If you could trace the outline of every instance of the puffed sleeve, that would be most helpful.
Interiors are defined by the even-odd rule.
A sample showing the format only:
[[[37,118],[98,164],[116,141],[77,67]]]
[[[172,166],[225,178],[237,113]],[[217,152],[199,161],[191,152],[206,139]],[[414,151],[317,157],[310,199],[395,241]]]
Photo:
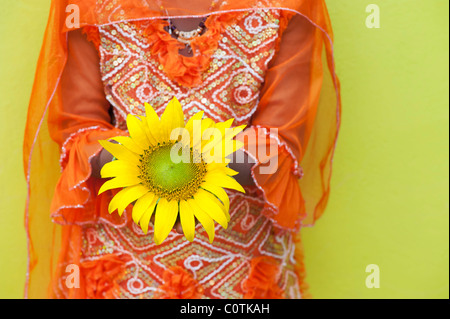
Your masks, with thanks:
[[[110,105],[104,94],[100,71],[99,57],[96,47],[88,40],[81,30],[68,32],[68,52],[66,64],[60,80],[61,99],[60,103],[55,103],[56,107],[49,109],[48,125],[51,138],[59,144],[61,152],[60,163],[62,172],[56,187],[51,207],[51,214],[53,221],[63,224],[72,223],[79,223],[96,220],[102,212],[95,193],[102,181],[92,176],[91,160],[102,150],[98,140],[105,139],[124,134],[124,132],[114,127],[110,113]]]
[[[269,64],[264,83],[262,88],[258,107],[251,120],[251,124],[239,138],[244,142],[244,150],[255,162],[252,168],[252,176],[256,185],[263,193],[266,202],[262,213],[272,220],[279,227],[291,230],[297,229],[301,224],[301,220],[306,216],[304,200],[299,184],[299,180],[304,174],[299,164],[304,154],[311,132],[315,117],[321,85],[320,53],[322,49],[320,41],[315,41],[317,32],[314,27],[299,15],[293,15],[282,34],[277,53]]]

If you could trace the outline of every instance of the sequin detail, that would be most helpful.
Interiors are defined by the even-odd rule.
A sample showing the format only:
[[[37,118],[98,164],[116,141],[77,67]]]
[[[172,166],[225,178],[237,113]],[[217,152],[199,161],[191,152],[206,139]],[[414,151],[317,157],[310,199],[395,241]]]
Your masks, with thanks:
[[[220,122],[232,117],[236,119],[236,125],[247,124],[250,118],[257,108],[259,95],[269,63],[275,54],[275,45],[279,37],[279,11],[273,10],[247,12],[233,23],[226,25],[217,41],[216,49],[211,53],[208,67],[202,72],[200,84],[194,87],[185,87],[181,85],[165,72],[164,67],[157,56],[151,54],[152,46],[149,42],[145,23],[122,22],[99,27],[100,41],[101,71],[107,98],[113,106],[118,128],[124,128],[126,115],[130,113],[140,115],[145,112],[144,103],[149,102],[160,115],[165,105],[175,95],[181,103],[188,118],[202,109],[206,116]],[[255,27],[254,21],[259,21]],[[148,24],[156,22],[147,21]]]

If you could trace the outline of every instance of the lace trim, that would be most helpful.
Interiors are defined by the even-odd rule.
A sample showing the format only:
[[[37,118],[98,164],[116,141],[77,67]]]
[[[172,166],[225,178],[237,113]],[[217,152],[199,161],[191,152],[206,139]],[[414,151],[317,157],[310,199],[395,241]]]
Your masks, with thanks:
[[[59,207],[55,212],[51,214],[52,221],[59,224],[55,219],[61,217],[65,224],[69,224],[68,223],[63,214],[59,213],[64,209],[84,209],[86,205],[91,198],[91,192],[89,188],[83,186],[91,176],[92,172],[91,166],[89,166],[89,171],[86,177],[81,180],[81,181],[68,190],[72,191],[78,189],[89,194],[86,199],[82,204],[72,205],[64,205]],[[101,145],[98,150],[97,150],[88,158],[88,162],[91,163],[92,158],[98,155],[102,149]],[[91,222],[78,222],[74,223],[79,225],[86,224],[91,224]]]
[[[263,126],[257,125],[252,125],[252,127],[256,128],[259,130],[263,130],[266,135],[266,136],[278,142],[277,143],[279,148],[283,149],[289,154],[293,161],[293,164],[291,168],[291,172],[300,179],[302,178],[304,174],[303,170],[299,164],[297,158],[294,154],[292,150],[287,144],[286,142],[281,140],[278,135],[271,134],[268,128]]]
[[[91,198],[91,191],[87,187],[83,186],[91,176],[92,172],[92,168],[89,164],[89,170],[87,175],[80,181],[75,185],[68,190],[71,191],[78,189],[84,192],[88,193],[87,199],[81,204],[73,205],[64,205],[59,207],[56,211],[51,214],[52,222],[59,223],[55,220],[57,217],[63,219],[65,224],[67,222],[63,214],[60,214],[60,211],[64,209],[80,209],[84,208],[86,204]],[[107,129],[96,126],[91,127],[83,128],[71,134],[66,140],[63,144],[61,148],[61,152],[60,163],[61,171],[63,171],[65,166],[64,162],[68,155],[69,149],[67,149],[67,145],[72,142],[82,134],[89,131],[93,131],[97,130],[102,131],[106,131]],[[98,149],[94,153],[89,156],[88,161],[90,165],[92,159],[99,154],[102,149],[100,143]]]
[[[81,134],[88,131],[100,129],[103,130],[107,130],[105,129],[101,129],[100,126],[93,126],[89,127],[83,128],[75,132],[70,135],[64,142],[61,147],[60,152],[61,153],[59,161],[61,172],[63,171],[64,167],[65,167],[64,162],[66,160],[68,153],[67,145],[72,142]]]
[[[263,209],[262,213],[266,212],[265,216],[276,226],[279,228],[286,228],[281,226],[274,217],[279,214],[279,208],[273,203],[269,201],[266,192],[264,188],[259,184],[255,174],[255,170],[262,164],[256,157],[246,149],[242,148],[242,149],[255,163],[251,169],[251,175],[254,182],[256,188],[260,190],[267,205]],[[255,125],[251,127],[257,128],[263,130],[265,134],[276,141],[278,145],[279,149],[284,149],[290,156],[294,162],[291,169],[291,173],[299,179],[303,177],[303,170],[298,163],[297,159],[288,145],[283,141],[282,141],[276,136],[270,133],[267,128],[259,125]],[[294,229],[297,230],[301,227],[301,220],[297,219],[295,223]]]

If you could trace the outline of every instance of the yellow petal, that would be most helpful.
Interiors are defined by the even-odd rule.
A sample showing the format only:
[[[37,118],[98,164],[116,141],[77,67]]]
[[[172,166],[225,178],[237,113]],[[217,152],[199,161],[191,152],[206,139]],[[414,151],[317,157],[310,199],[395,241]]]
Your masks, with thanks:
[[[100,194],[106,191],[111,189],[122,188],[136,185],[141,183],[141,181],[137,176],[133,176],[131,175],[129,176],[122,176],[111,179],[105,182],[101,187],[98,194]]]
[[[230,203],[228,195],[223,188],[213,184],[205,182],[203,182],[201,186],[204,189],[208,191],[214,195],[221,201],[224,206],[225,211],[228,222],[230,220],[229,209]]]
[[[144,149],[140,147],[137,143],[134,142],[134,140],[127,136],[118,136],[111,139],[114,140],[120,144],[124,146],[129,150],[139,155],[143,153]]]
[[[231,154],[237,151],[243,147],[244,143],[240,141],[227,139],[221,142],[221,144],[214,147],[214,151],[219,150],[217,151],[221,153],[218,154],[223,157],[223,159],[219,159],[221,158],[217,156],[215,156],[214,161],[223,163],[227,161],[227,157]],[[222,148],[220,151],[220,146]],[[207,152],[204,153],[208,154]]]
[[[227,131],[227,138],[232,138],[236,136],[245,129],[247,125],[243,124],[245,125],[241,125],[228,130]]]
[[[130,114],[129,113],[126,120],[127,123],[127,127],[131,137],[135,143],[139,145],[142,149],[147,149],[150,144],[150,142],[147,137],[147,135],[143,127],[143,122],[141,121],[136,117]]]
[[[161,198],[158,203],[156,209],[155,221],[154,230],[154,240],[157,245],[161,244],[166,238],[172,229],[176,221],[178,214],[178,202],[173,200],[169,202],[165,198]]]
[[[225,230],[228,226],[228,222],[224,207],[218,200],[214,195],[200,188],[194,196],[194,201],[214,220],[218,222]]]
[[[222,171],[223,171],[224,168],[227,167],[227,164],[223,163],[216,163],[214,162],[207,165],[207,170],[209,171],[213,171],[217,169],[217,170]]]
[[[101,170],[101,174],[102,178],[109,178],[119,176],[124,176],[128,175],[139,176],[140,172],[138,166],[123,160],[118,160],[110,162],[109,162],[104,165]]]
[[[227,141],[225,145],[224,144],[223,156],[226,157],[231,154],[242,148],[244,145],[244,143],[240,141],[236,140],[230,140],[232,141]]]
[[[213,139],[213,130],[216,124],[213,120],[209,118],[206,118],[201,121],[201,144],[202,148]],[[196,143],[199,141],[193,141]]]
[[[155,210],[155,208],[157,204],[157,197],[155,196],[151,202],[148,208],[145,210],[143,215],[139,222],[140,225],[142,230],[145,234],[147,234],[149,226],[150,221],[153,214]]]
[[[111,213],[117,209],[120,216],[122,215],[126,207],[134,201],[146,194],[148,190],[145,186],[141,185],[134,186],[125,188],[116,194],[110,202],[108,209],[109,213]]]
[[[216,162],[220,163],[223,162],[223,149],[222,144],[223,140],[223,136],[221,132],[215,128],[209,128],[205,133],[206,136],[211,133],[209,140],[202,146],[202,157],[206,163]]]
[[[202,111],[198,111],[200,112],[195,113],[188,121],[185,126],[186,129],[188,130],[191,137],[191,138],[193,137],[194,121],[201,121],[204,114],[204,112]]]
[[[124,161],[133,163],[137,165],[139,164],[139,156],[133,152],[132,152],[122,145],[109,142],[110,141],[103,140],[99,140],[99,142],[104,149],[105,149],[115,157],[120,160],[124,160]]]
[[[138,186],[129,187],[122,190],[124,193],[122,196],[121,201],[118,207],[119,216],[120,214],[121,216],[123,212],[128,205],[135,201],[149,192],[148,188],[142,185],[136,185]]]
[[[245,190],[243,188],[234,178],[222,173],[218,173],[217,171],[213,172],[207,172],[204,178],[205,182],[206,182],[222,187],[239,191],[245,194]]]
[[[231,140],[245,128],[245,124],[240,126],[231,128],[230,127],[234,119],[231,119],[225,122],[220,122],[215,124],[214,129],[221,134],[220,135],[221,139],[216,138],[211,140],[206,143],[202,149],[202,152],[207,153],[205,152],[210,152],[211,148],[218,147],[221,145],[222,149],[225,149],[225,144],[231,142]]]
[[[194,240],[195,234],[195,219],[193,210],[185,200],[181,200],[183,201],[180,201],[180,220],[184,234],[187,240],[191,242]]]
[[[202,145],[203,145],[211,138],[205,133],[208,133],[207,129],[213,128],[215,123],[212,119],[208,118],[204,118],[206,119],[203,119],[199,122],[195,122],[193,126],[191,135],[192,137],[192,145],[195,150],[200,154],[201,153]],[[207,138],[209,138],[205,141],[203,140]]]
[[[181,104],[176,97],[173,97],[171,101],[168,104],[164,112],[161,117],[161,131],[165,133],[165,138],[169,139],[171,134],[172,130],[184,127],[184,115]]]
[[[214,239],[215,234],[215,230],[214,223],[213,219],[206,214],[202,208],[196,203],[194,199],[189,199],[187,202],[188,204],[191,208],[196,218],[200,223],[203,227],[208,235],[210,243],[212,243]]]
[[[233,122],[234,122],[234,118],[231,118],[223,122],[220,122],[216,123],[216,127],[220,129],[230,128],[231,127]]]
[[[133,207],[132,213],[132,217],[133,221],[137,224],[139,224],[140,219],[141,219],[145,212],[150,206],[154,201],[155,203],[158,198],[155,194],[151,193],[147,193],[142,197],[138,199]]]
[[[160,119],[159,118],[156,112],[150,104],[146,103],[145,102],[146,118],[146,123],[148,127],[148,132],[152,135],[153,139],[157,142],[161,141],[162,138],[160,133],[161,127]]]
[[[235,171],[235,170],[228,167],[227,164],[226,164],[210,163],[212,164],[208,164],[208,172],[214,173],[212,172],[222,173],[229,176],[235,176],[239,174],[239,172]]]
[[[145,132],[148,139],[151,145],[157,145],[159,141],[158,138],[158,128],[153,126],[152,128],[148,123],[148,121],[147,117],[143,116],[138,117],[140,118],[143,124],[142,127]]]
[[[201,140],[201,123],[204,113],[205,112],[201,111],[193,115],[186,124],[185,129],[189,132],[190,136],[190,145],[192,146],[195,144],[194,141],[194,130],[199,130],[195,134],[198,134],[198,136],[195,136],[197,139]],[[199,155],[201,150],[199,147],[198,151]],[[200,144],[200,140],[199,143],[197,144]]]

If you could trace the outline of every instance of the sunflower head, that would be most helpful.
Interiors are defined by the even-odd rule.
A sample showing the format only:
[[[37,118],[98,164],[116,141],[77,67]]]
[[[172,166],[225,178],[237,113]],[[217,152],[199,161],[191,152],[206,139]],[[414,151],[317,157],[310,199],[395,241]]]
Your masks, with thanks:
[[[238,173],[226,166],[229,162],[228,156],[243,146],[233,138],[246,126],[231,127],[233,119],[223,122],[215,122],[208,118],[203,118],[203,112],[198,112],[185,122],[181,105],[175,96],[168,104],[160,118],[150,105],[146,104],[146,116],[127,115],[127,126],[130,136],[120,136],[112,139],[115,143],[107,141],[98,142],[117,159],[104,165],[101,171],[102,178],[111,178],[99,189],[99,194],[109,189],[122,188],[112,199],[108,208],[110,214],[116,210],[122,215],[127,206],[134,202],[132,213],[133,221],[140,225],[144,233],[148,232],[150,220],[154,215],[154,242],[159,245],[167,236],[179,218],[186,238],[190,241],[194,241],[196,220],[203,226],[211,243],[214,238],[215,228],[213,223],[218,222],[222,227],[227,228],[229,219],[229,199],[224,187],[244,192],[244,188],[232,177]]]

